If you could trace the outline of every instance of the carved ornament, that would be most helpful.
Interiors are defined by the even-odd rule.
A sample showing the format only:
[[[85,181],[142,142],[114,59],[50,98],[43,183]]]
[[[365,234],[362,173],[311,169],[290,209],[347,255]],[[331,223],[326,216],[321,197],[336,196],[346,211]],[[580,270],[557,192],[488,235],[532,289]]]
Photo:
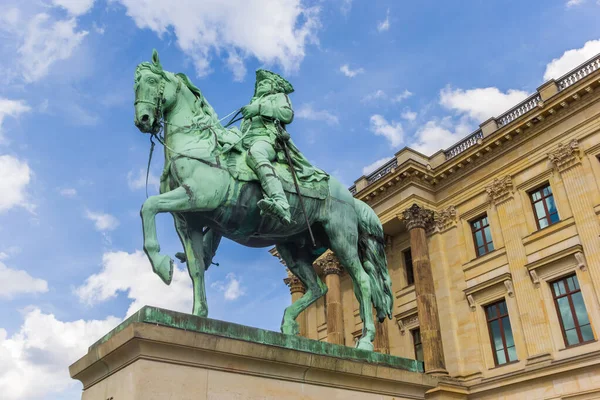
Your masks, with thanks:
[[[578,264],[578,268],[582,271],[586,271],[587,269],[587,264],[583,253],[582,252],[578,252],[574,254],[575,258],[576,259]]]
[[[286,269],[288,276],[288,277],[284,279],[284,283],[290,288],[290,292],[291,294],[299,292],[301,293],[305,293],[306,289],[303,284],[298,277],[297,277],[288,269]]]
[[[315,263],[322,271],[325,276],[332,274],[342,275],[343,268],[339,262],[338,258],[331,252],[327,252],[317,260],[316,259]]]
[[[510,175],[508,175],[502,178],[495,178],[490,185],[487,186],[486,189],[489,199],[492,203],[497,204],[510,198],[512,195],[513,184]]]
[[[456,219],[457,213],[455,206],[450,206],[445,209],[441,210],[440,212],[436,213],[435,218],[434,226],[437,231],[443,231],[456,224],[457,218]]]
[[[409,231],[415,228],[427,229],[429,227],[433,225],[434,219],[434,211],[420,207],[416,204],[414,204],[409,208],[402,212],[401,217]]]
[[[573,139],[572,141],[567,144],[559,144],[557,150],[551,153],[548,153],[548,157],[550,161],[559,172],[563,172],[563,171],[580,163],[579,145],[577,140]]]

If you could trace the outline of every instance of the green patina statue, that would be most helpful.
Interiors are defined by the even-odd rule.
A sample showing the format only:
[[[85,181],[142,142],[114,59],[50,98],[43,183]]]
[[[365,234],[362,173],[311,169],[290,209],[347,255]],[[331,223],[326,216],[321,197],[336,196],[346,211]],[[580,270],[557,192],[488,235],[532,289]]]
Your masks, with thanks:
[[[293,119],[293,110],[288,96],[293,90],[292,85],[279,75],[263,70],[258,70],[254,96],[250,103],[241,109],[244,118],[240,128],[223,128],[215,112],[201,92],[184,74],[174,74],[162,69],[157,52],[153,51],[152,62],[141,63],[135,71],[135,124],[142,132],[149,133],[164,145],[165,163],[160,185],[160,194],[146,199],[141,210],[144,238],[144,249],[156,274],[168,285],[172,281],[173,261],[169,256],[161,254],[156,231],[155,218],[157,213],[170,212],[185,252],[176,256],[187,263],[194,290],[193,315],[204,316],[208,314],[204,276],[213,259],[222,236],[247,246],[258,247],[275,246],[288,267],[305,285],[306,293],[285,310],[281,327],[283,334],[298,334],[296,316],[327,292],[327,288],[314,271],[312,264],[328,247],[335,253],[352,280],[364,327],[356,347],[372,351],[375,332],[372,310],[374,306],[379,322],[392,315],[393,298],[384,247],[383,229],[374,211],[364,203],[354,198],[348,190],[334,178],[310,164],[293,143],[285,129]]]

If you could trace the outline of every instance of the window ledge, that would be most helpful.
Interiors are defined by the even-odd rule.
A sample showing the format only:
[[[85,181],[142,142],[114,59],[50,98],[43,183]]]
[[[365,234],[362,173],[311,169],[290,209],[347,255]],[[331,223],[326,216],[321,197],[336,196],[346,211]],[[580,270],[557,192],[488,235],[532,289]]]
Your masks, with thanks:
[[[536,231],[528,235],[523,238],[523,245],[527,245],[554,233],[558,231],[566,228],[571,226],[575,224],[573,216],[568,218],[557,222],[542,229]]]
[[[574,345],[566,347],[559,349],[559,352],[565,351],[580,347],[585,345],[592,344],[597,342],[597,339],[593,339],[591,340]]]
[[[517,364],[521,361],[520,360],[516,360],[514,361],[509,362],[499,365],[497,365],[491,368],[489,368],[490,371],[495,370],[508,366],[512,365]]]
[[[487,262],[502,256],[506,254],[505,246],[501,248],[496,249],[482,256],[476,258],[462,265],[462,268],[464,272],[468,271],[481,265]]]

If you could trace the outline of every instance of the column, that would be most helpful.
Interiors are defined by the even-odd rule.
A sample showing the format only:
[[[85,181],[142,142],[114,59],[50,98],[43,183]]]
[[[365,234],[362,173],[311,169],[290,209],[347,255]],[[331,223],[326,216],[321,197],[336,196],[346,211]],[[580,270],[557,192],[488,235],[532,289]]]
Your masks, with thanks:
[[[288,277],[284,279],[284,283],[290,288],[290,292],[292,299],[292,303],[296,301],[302,297],[306,293],[306,289],[300,280],[287,269]],[[299,325],[300,336],[307,337],[307,332],[306,309],[296,319]]]
[[[343,311],[341,293],[340,277],[343,270],[336,256],[329,251],[316,262],[322,271],[325,278],[325,283],[328,288],[326,296],[327,339],[328,343],[344,345],[343,324]]]
[[[586,172],[581,161],[579,145],[577,140],[572,140],[568,145],[559,144],[557,150],[547,155],[562,179],[585,256],[588,262],[592,267],[588,269],[592,281],[597,293],[600,293],[600,248],[600,225],[594,210],[593,200],[594,196],[592,192],[594,188],[586,183]]]
[[[414,204],[403,212],[401,218],[405,223],[410,235],[410,242],[414,272],[417,307],[424,358],[425,372],[429,374],[440,375],[448,375],[445,364],[437,304],[425,229],[433,224],[434,214],[432,210],[425,209]]]
[[[510,175],[495,180],[485,188],[492,204],[495,205],[503,234],[508,262],[514,288],[515,297],[523,327],[523,331],[528,357],[528,364],[545,361],[551,358],[552,346],[549,328],[544,309],[543,300],[539,291],[533,286],[526,269],[527,258],[525,248],[521,240],[527,233],[527,228],[520,197],[513,195],[513,185]]]

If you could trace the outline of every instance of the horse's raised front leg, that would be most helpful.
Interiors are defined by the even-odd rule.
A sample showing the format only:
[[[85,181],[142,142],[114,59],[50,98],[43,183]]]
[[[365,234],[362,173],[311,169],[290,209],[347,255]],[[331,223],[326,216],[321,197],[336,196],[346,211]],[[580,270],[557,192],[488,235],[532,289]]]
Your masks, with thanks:
[[[311,252],[297,247],[293,244],[277,245],[277,250],[291,272],[300,279],[306,289],[306,293],[299,299],[286,308],[284,314],[282,321],[281,328],[282,333],[293,335],[299,334],[299,326],[296,319],[300,313],[321,297],[327,293],[327,287],[318,276],[312,266],[312,264],[316,258]]]
[[[206,268],[204,260],[203,237],[204,236],[200,230],[191,228],[182,214],[173,214],[176,229],[184,248],[186,262],[189,274],[193,284],[193,307],[192,314],[203,317],[208,316],[208,307],[206,298],[205,281],[205,272]]]
[[[149,197],[144,203],[141,210],[144,240],[144,250],[150,261],[154,272],[168,285],[172,281],[173,267],[173,261],[169,256],[160,254],[160,246],[157,239],[156,224],[155,220],[156,214],[163,212],[174,212],[190,210],[194,206],[191,202],[190,198],[182,186],[176,189],[162,194]]]

